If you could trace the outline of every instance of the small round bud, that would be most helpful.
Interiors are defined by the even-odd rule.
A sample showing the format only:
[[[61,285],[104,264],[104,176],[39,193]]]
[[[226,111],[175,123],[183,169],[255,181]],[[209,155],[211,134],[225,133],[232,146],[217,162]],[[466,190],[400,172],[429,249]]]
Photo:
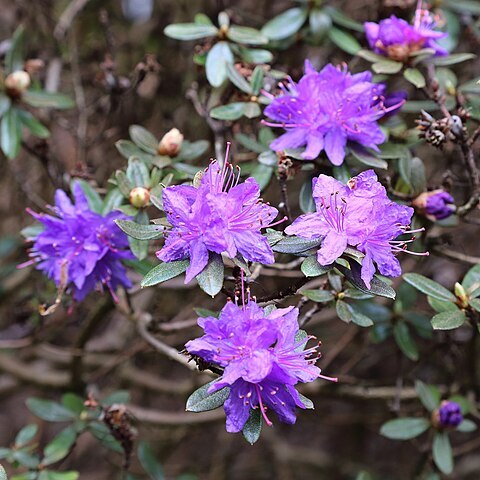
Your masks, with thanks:
[[[159,143],[158,150],[159,155],[166,155],[171,157],[175,157],[179,152],[181,148],[184,137],[182,133],[176,128],[173,128],[165,134]]]
[[[431,419],[433,425],[437,428],[456,428],[463,420],[463,414],[462,416],[460,405],[453,401],[445,400],[441,402],[440,407],[433,411]]]
[[[468,298],[465,290],[463,286],[458,282],[456,282],[454,288],[454,293],[458,300],[457,302],[461,308],[465,308],[468,307]]]
[[[150,199],[150,194],[149,190],[143,187],[135,187],[130,191],[129,198],[131,205],[137,208],[142,208],[146,207],[149,203]]]
[[[12,73],[7,76],[4,83],[7,94],[13,96],[18,97],[27,90],[31,83],[30,76],[27,72],[22,70],[19,70]]]
[[[447,192],[441,189],[437,189],[429,192],[424,192],[412,201],[412,205],[416,208],[418,212],[424,215],[428,218],[433,221],[445,219],[455,212],[454,198]]]

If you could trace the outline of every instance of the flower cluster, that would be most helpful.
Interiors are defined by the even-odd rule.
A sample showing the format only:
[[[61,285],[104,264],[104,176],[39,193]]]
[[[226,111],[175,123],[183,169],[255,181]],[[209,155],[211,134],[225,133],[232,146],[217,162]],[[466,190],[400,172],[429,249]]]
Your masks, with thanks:
[[[285,232],[290,235],[296,235],[307,239],[322,238],[322,243],[317,255],[318,262],[323,265],[331,264],[343,253],[348,245],[355,247],[365,254],[362,264],[361,276],[368,288],[375,272],[374,261],[380,273],[389,276],[399,276],[401,272],[400,264],[394,254],[406,249],[406,244],[414,239],[400,241],[394,240],[400,235],[414,232],[408,229],[414,209],[403,205],[399,205],[389,199],[383,186],[379,183],[373,170],[367,170],[353,178],[345,185],[330,176],[322,175],[313,179],[313,195],[316,206],[316,212],[302,215],[286,228]]]
[[[463,416],[461,412],[461,409],[459,404],[453,401],[444,400],[441,404],[439,408],[434,413],[434,423],[442,428],[456,428],[463,420]]]
[[[209,252],[225,253],[232,259],[239,253],[245,260],[270,264],[274,262],[273,253],[266,238],[259,231],[272,225],[272,220],[278,215],[278,210],[261,201],[259,184],[252,178],[248,178],[244,183],[239,183],[240,171],[226,162],[222,169],[215,160],[204,172],[199,187],[183,185],[164,188],[163,195],[164,210],[172,227],[167,233],[165,245],[157,254],[158,258],[165,262],[190,258],[190,264],[186,273],[186,283],[201,272],[208,263]]]
[[[104,217],[90,210],[87,199],[79,182],[73,185],[74,204],[63,190],[57,190],[55,196],[55,207],[50,208],[55,215],[28,212],[44,225],[44,230],[36,236],[28,238],[34,242],[30,255],[32,259],[28,264],[35,263],[37,268],[45,273],[48,278],[53,279],[58,288],[73,292],[74,298],[79,301],[98,286],[106,286],[114,298],[117,286],[132,287],[121,260],[134,258],[128,247],[128,239],[115,223],[116,219],[126,218],[119,212],[112,212]]]
[[[428,10],[422,9],[420,6],[416,11],[415,19],[413,25],[402,19],[398,18],[394,15],[377,23],[367,21],[364,25],[367,39],[370,47],[375,53],[387,56],[392,59],[403,62],[407,61],[410,55],[419,50],[427,48],[434,50],[434,54],[438,56],[448,54],[448,52],[439,45],[435,40],[445,37],[447,33],[435,30],[437,26],[437,21]]]
[[[353,75],[348,72],[346,67],[337,68],[330,64],[317,73],[308,60],[305,63],[305,74],[296,85],[292,80],[286,85],[282,85],[283,94],[273,98],[270,104],[265,110],[265,115],[276,122],[262,122],[269,126],[285,128],[286,132],[271,143],[270,147],[276,151],[307,146],[301,157],[308,160],[315,159],[323,149],[332,164],[338,165],[343,164],[347,142],[378,150],[378,145],[384,142],[385,136],[376,122],[387,113],[398,108],[405,101],[400,99],[399,103],[386,108],[384,93],[386,88],[384,84],[376,84],[372,82],[372,73],[366,72]]]
[[[276,310],[268,314],[252,300],[248,299],[241,307],[229,301],[222,310],[218,319],[213,317],[199,318],[198,323],[206,333],[200,338],[190,341],[185,345],[188,352],[224,369],[223,374],[209,389],[209,394],[226,387],[230,387],[229,396],[224,405],[227,418],[226,427],[228,432],[237,432],[242,430],[249,417],[251,410],[259,408],[267,426],[272,424],[267,415],[267,409],[273,410],[281,421],[291,424],[296,422],[295,407],[307,408],[294,387],[298,382],[311,382],[320,377],[331,380],[336,380],[320,375],[320,369],[315,366],[317,350],[317,346],[305,350],[305,345],[311,337],[301,334],[298,324],[298,309],[291,307]]]

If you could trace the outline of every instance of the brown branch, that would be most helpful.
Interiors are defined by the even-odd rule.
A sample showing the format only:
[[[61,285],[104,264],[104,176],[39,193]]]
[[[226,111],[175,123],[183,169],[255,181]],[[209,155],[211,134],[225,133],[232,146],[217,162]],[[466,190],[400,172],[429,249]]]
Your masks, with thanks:
[[[200,413],[180,412],[169,412],[149,409],[135,405],[128,405],[128,409],[140,423],[147,423],[151,425],[162,426],[172,426],[189,425],[203,423],[207,423],[217,421],[224,420],[226,414],[220,409]]]

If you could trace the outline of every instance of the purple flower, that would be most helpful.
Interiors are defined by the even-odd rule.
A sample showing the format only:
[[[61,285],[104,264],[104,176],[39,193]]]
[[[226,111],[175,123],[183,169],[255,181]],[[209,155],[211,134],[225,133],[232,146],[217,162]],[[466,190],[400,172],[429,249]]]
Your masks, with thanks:
[[[443,401],[440,406],[438,410],[438,422],[437,422],[440,427],[446,428],[450,427],[455,428],[463,421],[463,417],[461,411],[460,405],[453,401]]]
[[[283,95],[272,97],[272,101],[265,111],[265,115],[277,122],[262,122],[269,126],[285,128],[286,132],[270,144],[271,148],[276,151],[307,146],[301,157],[308,160],[315,159],[323,149],[333,165],[343,164],[347,142],[358,144],[378,151],[378,145],[384,142],[385,137],[376,121],[398,105],[386,108],[383,103],[385,85],[372,83],[372,73],[366,72],[353,75],[347,71],[347,67],[337,68],[330,64],[317,73],[307,59],[305,63],[305,74],[297,84],[290,80],[286,86],[282,85]]]
[[[394,240],[400,235],[414,232],[407,229],[413,213],[413,208],[397,204],[389,199],[383,186],[379,183],[373,170],[367,170],[353,178],[345,185],[333,178],[325,175],[313,179],[313,195],[316,206],[316,212],[302,215],[285,229],[285,233],[309,239],[322,238],[322,244],[317,253],[318,262],[322,265],[329,265],[341,256],[347,246],[355,247],[365,255],[362,262],[361,276],[368,288],[375,272],[374,262],[381,274],[389,276],[400,276],[401,268],[395,254],[405,250],[407,243],[413,240],[401,241]]]
[[[231,391],[224,405],[227,418],[226,426],[227,432],[237,432],[242,430],[249,417],[251,409],[259,408],[267,425],[272,424],[267,415],[267,409],[273,410],[281,421],[290,424],[295,423],[295,407],[307,408],[294,387],[298,382],[308,383],[320,377],[330,379],[320,375],[320,369],[315,366],[317,346],[305,350],[305,345],[311,337],[300,335],[298,323],[298,309],[291,307],[275,310],[268,315],[251,299],[241,307],[229,301],[222,310],[218,319],[213,317],[199,318],[197,323],[206,331],[202,337],[188,342],[186,348],[190,354],[196,355],[207,361],[223,368],[223,375],[209,388],[209,394],[228,386]]]
[[[44,225],[44,230],[36,236],[30,238],[34,243],[30,252],[31,262],[36,264],[36,268],[44,272],[48,278],[53,279],[59,289],[66,287],[68,291],[72,291],[75,299],[81,301],[87,294],[98,286],[106,286],[115,299],[115,291],[118,286],[128,288],[132,285],[120,260],[134,258],[128,247],[128,238],[114,222],[126,217],[118,211],[102,216],[90,210],[86,197],[79,182],[73,185],[74,204],[63,190],[57,190],[55,194],[55,207],[50,207],[55,216],[29,211],[29,213]]]
[[[185,185],[168,187],[163,190],[164,209],[172,228],[166,235],[165,245],[157,254],[158,258],[165,262],[190,258],[190,264],[187,269],[185,283],[187,283],[204,269],[208,262],[209,252],[225,253],[232,259],[239,253],[245,260],[267,264],[274,263],[273,253],[266,238],[261,234],[260,230],[272,225],[272,220],[278,215],[278,210],[261,201],[259,184],[252,178],[248,178],[244,183],[238,184],[240,171],[235,172],[232,166],[227,163],[221,169],[217,162],[212,162],[202,177],[199,188]]]
[[[366,22],[364,25],[367,39],[370,47],[375,53],[387,56],[392,59],[403,62],[407,61],[412,53],[425,48],[433,49],[436,56],[449,54],[448,52],[437,44],[436,40],[445,37],[448,33],[434,30],[437,26],[437,21],[428,10],[417,8],[414,23],[413,25],[393,15],[387,19],[381,20],[378,24],[373,22]]]

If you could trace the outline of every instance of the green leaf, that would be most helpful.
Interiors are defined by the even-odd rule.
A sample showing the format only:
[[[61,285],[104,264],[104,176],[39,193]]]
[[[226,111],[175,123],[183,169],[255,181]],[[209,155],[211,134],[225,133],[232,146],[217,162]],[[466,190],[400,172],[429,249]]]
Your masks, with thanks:
[[[260,66],[256,66],[252,73],[250,80],[250,88],[252,92],[254,95],[258,95],[260,91],[263,86],[264,78],[264,69]]]
[[[302,186],[300,190],[299,202],[301,210],[305,213],[313,212],[316,210],[312,192],[312,182],[309,178]]]
[[[6,472],[3,467],[3,466],[0,465],[0,480],[8,480]]]
[[[11,101],[9,97],[0,92],[0,117],[2,117],[8,110],[11,106]]]
[[[426,83],[425,77],[423,75],[418,69],[412,68],[406,68],[403,74],[405,79],[411,83],[416,87],[420,89],[421,88],[425,87]]]
[[[180,261],[168,262],[162,263],[158,265],[148,272],[148,273],[141,282],[141,286],[144,287],[152,286],[166,281],[171,279],[185,272],[189,264],[189,260],[182,260]]]
[[[431,425],[427,419],[423,418],[418,418],[406,417],[404,418],[396,419],[389,421],[382,425],[380,432],[380,434],[390,439],[401,440],[408,440],[417,437],[426,431]]]
[[[63,94],[43,91],[32,90],[28,90],[22,94],[22,100],[29,105],[33,107],[42,108],[69,109],[75,107],[75,103],[73,99],[68,96]]]
[[[244,438],[252,445],[257,442],[260,436],[262,427],[262,416],[259,408],[250,410],[250,415],[242,431]]]
[[[18,154],[20,149],[22,132],[21,131],[21,123],[18,114],[18,110],[14,108],[10,108],[3,116],[0,123],[0,143],[3,153],[10,159],[15,158]]]
[[[468,12],[475,15],[480,15],[480,5],[477,0],[445,0],[444,2],[446,7],[447,7],[462,15]]]
[[[480,265],[476,265],[470,269],[466,274],[461,283],[465,290],[471,292],[480,286]]]
[[[373,71],[378,74],[393,74],[397,73],[401,70],[403,65],[402,63],[387,59],[382,60],[377,62],[372,65]]]
[[[76,415],[71,411],[60,404],[53,401],[37,398],[27,398],[26,403],[29,410],[41,419],[52,422],[61,422],[70,421],[76,418]]]
[[[29,112],[25,110],[18,110],[18,115],[22,123],[31,133],[33,135],[40,138],[48,138],[50,134],[49,130],[41,123]]]
[[[456,298],[451,292],[444,287],[438,283],[422,275],[415,273],[407,273],[402,276],[405,281],[423,293],[430,296],[442,301],[455,302]]]
[[[43,470],[38,476],[38,480],[77,480],[79,477],[79,473],[75,471],[56,472],[47,470]]]
[[[469,433],[474,431],[477,429],[477,425],[472,421],[468,419],[464,419],[458,426],[455,430],[465,433]]]
[[[258,162],[269,167],[276,167],[278,163],[278,158],[274,151],[269,150],[267,151],[262,151],[258,157]]]
[[[334,298],[334,296],[330,291],[317,289],[318,290],[312,290],[306,289],[308,290],[302,290],[298,292],[305,296],[312,301],[320,303],[332,301]]]
[[[75,184],[78,184],[81,188],[87,200],[90,209],[95,212],[100,214],[102,210],[103,206],[103,202],[100,196],[96,191],[87,181],[80,179],[75,179],[72,183],[72,191]]]
[[[374,276],[371,281],[370,289],[367,288],[361,277],[361,267],[357,262],[351,261],[349,269],[341,265],[336,265],[336,267],[347,279],[353,286],[362,292],[369,294],[376,295],[388,298],[395,299],[396,294],[394,289],[387,284],[385,282]]]
[[[101,403],[105,406],[111,406],[115,404],[126,404],[130,402],[131,396],[129,390],[118,390],[111,393],[104,398]]]
[[[39,464],[39,459],[37,455],[31,454],[24,450],[12,450],[12,456],[14,461],[18,462],[22,465],[30,469],[36,469]]]
[[[108,192],[103,201],[103,205],[101,213],[103,217],[121,205],[124,199],[124,195],[122,193],[119,188],[114,188]]]
[[[217,35],[218,30],[215,26],[211,25],[192,23],[181,23],[177,24],[172,24],[167,26],[164,30],[164,34],[169,37],[174,39],[187,41],[210,37]]]
[[[138,446],[137,455],[140,462],[142,466],[145,471],[149,476],[151,480],[164,480],[165,478],[164,472],[162,467],[155,457],[155,456],[150,446],[146,442],[140,441]]]
[[[438,330],[448,330],[457,328],[463,325],[467,319],[465,313],[460,310],[455,311],[450,311],[442,312],[437,314],[432,318],[431,322],[433,329]]]
[[[129,235],[128,239],[129,245],[132,252],[137,258],[139,260],[145,259],[148,255],[148,247],[149,243],[148,240],[140,240]],[[149,218],[147,213],[143,210],[139,210],[134,217],[134,223],[141,224],[139,225],[149,226]]]
[[[457,64],[471,59],[476,58],[476,55],[472,53],[459,53],[455,54],[451,54],[447,56],[438,56],[433,58],[432,63],[436,66],[440,66],[442,67]]]
[[[187,400],[186,405],[186,411],[199,412],[213,410],[222,406],[230,394],[230,388],[226,387],[213,393],[209,394],[208,389],[217,381],[216,379],[201,387],[191,394]]]
[[[439,432],[435,434],[433,441],[432,451],[433,459],[436,465],[441,472],[448,475],[453,472],[453,455],[449,438],[447,432]]]
[[[15,438],[14,445],[15,443],[15,448],[20,448],[24,446],[30,442],[35,436],[38,430],[38,426],[34,424],[29,424],[22,428],[18,433]]]
[[[393,328],[393,332],[395,340],[397,344],[400,349],[409,359],[413,361],[417,361],[419,357],[418,349],[416,344],[411,336],[409,329],[406,323],[402,321],[395,323]]]
[[[266,23],[261,30],[262,34],[272,40],[282,40],[292,36],[297,33],[305,22],[307,17],[307,8],[300,8],[296,7],[288,10],[275,17]]]
[[[265,36],[258,30],[254,28],[234,25],[229,27],[227,34],[227,38],[234,42],[242,44],[259,45],[267,44],[270,40]]]
[[[220,292],[223,286],[224,276],[224,266],[221,254],[211,253],[209,255],[209,260],[207,266],[203,269],[201,273],[196,276],[196,279],[200,287],[204,292],[213,297]]]
[[[226,67],[228,76],[231,82],[238,88],[244,92],[251,95],[253,93],[249,82],[245,78],[237,69],[232,63],[228,63]]]
[[[310,31],[314,39],[318,42],[322,40],[327,34],[332,25],[332,20],[330,16],[322,9],[317,8],[313,8],[310,12],[309,17],[309,23]]]
[[[122,194],[127,198],[129,197],[130,192],[134,187],[134,186],[127,177],[124,171],[118,169],[115,173],[115,179],[118,187]]]
[[[212,109],[209,113],[211,117],[216,119],[229,121],[233,121],[238,119],[242,117],[244,113],[247,104],[244,102],[235,102],[229,104],[216,107]]]
[[[353,306],[347,303],[342,300],[337,300],[336,305],[336,310],[337,314],[341,320],[348,323],[352,322],[362,327],[368,327],[373,325],[373,321],[368,317],[354,308]]]
[[[8,73],[24,69],[24,50],[25,28],[21,24],[15,31],[12,37],[10,47],[5,56],[5,65]]]
[[[269,50],[261,49],[251,49],[243,47],[240,47],[240,53],[242,60],[248,63],[259,64],[267,64],[273,61],[273,54]]]
[[[361,50],[357,52],[357,56],[359,56],[364,59],[372,63],[381,62],[385,60],[385,56],[377,54],[369,50],[361,49]]]
[[[319,246],[321,244],[321,240],[318,239],[308,240],[301,237],[292,236],[288,236],[283,238],[272,247],[273,250],[278,253],[301,254]]]
[[[339,10],[331,6],[327,6],[324,10],[331,18],[335,24],[358,32],[363,34],[364,30],[363,25],[360,23],[351,19]]]
[[[206,73],[208,82],[215,87],[219,87],[227,78],[227,63],[233,64],[234,60],[232,52],[227,42],[222,41],[215,44],[208,53],[206,61]]]
[[[468,302],[469,306],[471,307],[478,312],[480,312],[480,299],[476,298],[472,299],[471,298]]]
[[[301,401],[304,405],[306,409],[314,409],[314,405],[313,401],[308,398],[300,393],[298,392],[299,397]]]
[[[439,312],[455,311],[459,310],[458,306],[454,303],[447,301],[442,301],[432,297],[428,296],[427,295],[427,300],[429,304],[435,311],[441,313]]]
[[[428,385],[419,380],[415,380],[415,389],[418,395],[420,400],[426,409],[431,412],[437,408],[440,404],[441,396],[440,391],[436,387],[432,385]]]
[[[126,171],[126,175],[131,184],[135,187],[143,187],[148,188],[150,181],[150,177],[148,169],[142,161],[135,157],[131,157],[128,161],[128,166]]]
[[[158,146],[159,142],[154,135],[143,127],[139,125],[131,125],[129,128],[129,134],[134,143],[143,150],[151,154],[156,155],[158,150]]]
[[[376,168],[387,169],[389,164],[386,161],[379,158],[372,152],[358,145],[352,144],[348,146],[351,153],[357,160],[363,164]]]
[[[71,411],[78,415],[85,410],[84,399],[78,395],[73,393],[69,392],[62,396],[61,402],[63,406],[64,406]]]
[[[356,54],[361,50],[361,46],[358,42],[354,36],[349,33],[339,29],[333,26],[328,32],[329,39],[338,47],[342,50],[352,55]]]
[[[75,443],[77,438],[77,433],[75,427],[69,426],[58,434],[44,449],[44,457],[42,461],[42,465],[50,465],[59,461],[66,457]]]
[[[307,277],[314,277],[322,275],[326,273],[331,270],[332,266],[324,266],[319,264],[315,255],[306,258],[303,262],[301,266],[301,270],[303,274]]]
[[[115,220],[115,222],[119,227],[123,231],[128,235],[136,239],[141,240],[148,240],[161,238],[163,237],[164,227],[160,225],[144,225],[128,220]]]
[[[258,103],[254,102],[247,102],[246,104],[245,102],[244,115],[248,118],[255,118],[261,115],[261,109]]]
[[[141,159],[144,154],[145,156],[145,151],[137,146],[136,144],[129,140],[119,140],[114,144],[121,155],[128,159],[132,156],[136,156]],[[146,159],[149,157],[143,157]]]

